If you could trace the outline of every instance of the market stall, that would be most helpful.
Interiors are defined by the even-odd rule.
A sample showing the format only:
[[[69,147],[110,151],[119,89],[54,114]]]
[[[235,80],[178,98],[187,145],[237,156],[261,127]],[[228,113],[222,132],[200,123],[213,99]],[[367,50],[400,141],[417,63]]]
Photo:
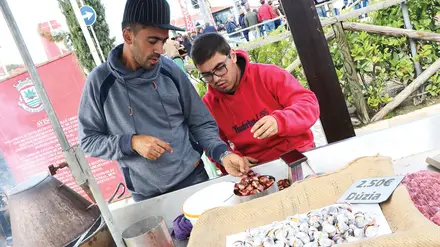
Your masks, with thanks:
[[[293,32],[303,33],[301,38],[296,39],[297,45],[305,71],[312,89],[316,94],[321,104],[322,120],[327,137],[332,144],[306,152],[308,163],[315,173],[328,174],[338,170],[359,157],[381,155],[391,157],[394,174],[405,174],[421,170],[433,169],[425,163],[426,158],[437,155],[440,151],[440,132],[438,128],[440,124],[440,115],[360,137],[352,137],[354,133],[349,117],[336,74],[332,65],[327,45],[320,24],[313,21],[316,17],[316,11],[300,16],[308,25],[296,22],[291,18],[295,13],[287,14]],[[0,0],[0,6],[17,43],[20,48],[21,54],[31,75],[49,118],[63,149],[63,154],[70,169],[77,183],[89,191],[97,205],[89,206],[85,201],[80,210],[94,208],[95,214],[88,221],[92,222],[100,214],[105,221],[116,245],[120,247],[125,246],[122,236],[122,232],[133,224],[144,218],[151,216],[162,216],[169,229],[173,224],[173,220],[183,213],[182,206],[188,198],[197,192],[207,187],[224,182],[238,182],[238,178],[226,176],[147,200],[110,211],[100,191],[81,150],[77,147],[70,147],[45,91],[26,46],[5,0]],[[253,169],[257,173],[271,176],[276,180],[287,178],[290,170],[286,163],[281,160],[277,160],[258,166]],[[308,166],[303,165],[303,171],[305,176],[313,173]],[[175,246],[186,246],[188,242],[175,240]],[[291,6],[287,5],[291,11],[295,10],[294,1],[290,1]],[[309,1],[301,0],[302,7],[307,7]],[[196,224],[198,234],[204,230]],[[52,188],[61,188],[64,186],[56,184]],[[261,197],[259,202],[265,202],[266,197]],[[279,195],[286,192],[274,193],[270,196]],[[322,87],[322,81],[326,81],[327,85]],[[264,216],[263,210],[257,217]],[[400,196],[406,192],[399,190]],[[87,237],[83,233],[80,240]],[[307,54],[314,50],[314,55]],[[256,205],[251,201],[248,205]],[[225,235],[220,241],[225,241]],[[301,10],[296,9],[300,15]],[[310,40],[317,42],[311,44]]]
[[[318,173],[330,173],[342,168],[354,159],[365,156],[373,156],[378,154],[391,157],[393,161],[394,173],[403,175],[421,170],[434,169],[425,162],[426,158],[434,156],[440,153],[440,133],[437,128],[440,124],[440,117],[439,115],[363,136],[353,138],[310,151],[305,153],[313,170]],[[182,206],[186,199],[198,191],[210,185],[226,181],[238,181],[238,179],[230,176],[225,176],[210,181],[167,194],[148,200],[130,205],[117,209],[112,212],[116,223],[120,229],[124,229],[142,218],[150,216],[164,216],[167,226],[171,227],[173,221],[178,215],[182,214]],[[253,170],[261,174],[267,174],[273,176],[278,180],[287,178],[288,167],[281,159],[255,167]],[[303,166],[305,175],[312,173],[306,166]],[[176,241],[177,246],[186,246],[186,242]]]

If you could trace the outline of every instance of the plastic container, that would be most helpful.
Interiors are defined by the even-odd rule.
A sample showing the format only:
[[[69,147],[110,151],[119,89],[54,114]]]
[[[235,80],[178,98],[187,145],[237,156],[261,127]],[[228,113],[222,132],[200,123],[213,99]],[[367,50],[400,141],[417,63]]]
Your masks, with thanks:
[[[194,225],[202,213],[208,210],[216,207],[225,206],[230,206],[235,205],[240,203],[239,199],[234,193],[234,182],[221,182],[207,187],[197,192],[190,197],[186,200],[182,207],[184,216]]]

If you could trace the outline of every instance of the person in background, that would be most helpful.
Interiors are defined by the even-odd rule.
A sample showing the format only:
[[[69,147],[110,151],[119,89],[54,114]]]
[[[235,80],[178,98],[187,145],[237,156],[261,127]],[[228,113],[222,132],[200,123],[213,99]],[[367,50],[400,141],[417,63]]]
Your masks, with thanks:
[[[211,23],[205,23],[205,27],[203,31],[203,34],[210,33],[217,33],[217,31],[215,27],[211,25],[209,24]]]
[[[342,10],[346,9],[349,5],[350,4],[351,6],[352,0],[343,0],[343,5]]]
[[[264,24],[264,28],[266,32],[270,32],[274,30],[275,26],[273,21],[269,21],[272,20],[274,17],[272,7],[265,3],[265,0],[260,0],[261,5],[259,9],[258,10],[258,19],[261,24],[261,22],[265,22]]]
[[[245,12],[242,8],[240,11],[239,22],[240,25],[242,29],[248,28],[247,27],[245,21]],[[246,30],[242,32],[246,40],[249,42],[249,30]]]
[[[164,50],[164,55],[166,56],[175,62],[182,70],[186,75],[187,73],[184,63],[179,51],[180,47],[180,43],[173,38],[169,38],[165,43],[163,48]]]
[[[191,52],[192,42],[187,34],[183,35],[183,45],[187,53],[187,56],[190,57],[191,57]]]
[[[176,40],[177,41],[178,41],[180,45],[183,45],[183,37],[181,33],[177,33]]]
[[[174,37],[167,39],[163,47],[164,53],[164,55],[171,59],[174,57],[180,56],[179,50],[180,46],[179,41],[178,43]]]
[[[245,21],[246,27],[249,27],[254,26],[258,24],[258,18],[257,13],[251,10],[249,6],[248,5],[246,10],[247,12],[245,16]],[[259,33],[256,27],[248,31],[252,34],[254,40],[258,38]]]
[[[272,13],[273,11],[274,18],[278,18],[280,15],[280,11],[279,13],[278,7],[274,6],[271,0],[269,0],[268,3],[268,4],[272,9]],[[274,20],[274,29],[276,30],[281,24],[281,19],[278,19]]]
[[[191,40],[195,40],[197,37],[197,33],[194,31],[192,31],[190,35]]]
[[[354,8],[355,9],[357,9],[364,8],[368,6],[369,2],[368,0],[363,0],[361,1],[359,2],[361,3],[356,4]]]
[[[236,23],[235,24],[234,16],[232,15],[230,15],[226,24],[226,30],[228,34],[234,33],[235,34],[229,35],[229,37],[232,41],[236,41],[240,39],[240,33],[236,33],[235,32],[237,31],[238,27]]]
[[[362,0],[362,1],[354,6],[354,8],[355,10],[367,7],[369,3],[369,1],[367,0]],[[364,14],[360,16],[359,19],[365,18],[368,17],[368,14]]]
[[[327,12],[325,6],[318,6],[320,7],[316,7],[317,12],[319,17],[327,17]],[[315,5],[318,5],[328,1],[330,0],[314,0]]]
[[[243,156],[251,163],[263,163],[277,159],[284,153],[293,149],[303,152],[314,147],[314,137],[310,129],[319,117],[319,106],[315,94],[301,85],[289,72],[277,66],[264,64],[250,63],[248,55],[244,51],[232,49],[221,35],[213,34],[206,34],[193,43],[192,57],[195,65],[199,71],[203,81],[208,84],[208,90],[203,100],[219,125],[221,138],[227,143],[233,144],[234,152]]]
[[[264,25],[259,25],[258,28],[259,28],[260,36],[263,37],[264,35]],[[258,18],[258,11],[257,9],[253,9],[253,12],[257,14],[257,20]],[[259,21],[258,19],[258,23],[262,23]]]
[[[219,32],[226,31],[225,25],[221,23],[220,23],[216,26],[218,27],[217,30]]]
[[[232,153],[218,135],[218,126],[188,78],[174,62],[162,56],[164,43],[168,38],[169,30],[184,31],[177,27],[170,25],[170,6],[166,0],[127,0],[123,16],[122,27],[123,43],[112,49],[106,62],[96,68],[89,74],[81,97],[78,116],[78,135],[80,147],[89,156],[107,160],[116,160],[120,166],[127,186],[136,202],[209,180],[201,158],[204,149],[208,157],[221,164],[232,175],[241,176],[247,172],[248,168],[242,157]]]
[[[202,27],[203,26],[198,26],[196,29],[197,34],[196,32],[196,37],[198,37],[202,35],[204,31]]]
[[[287,29],[285,30],[288,30],[287,19],[285,17],[285,12],[283,6],[282,7],[281,3],[278,3],[274,6],[277,6],[279,12],[283,17],[281,22],[283,26]]]

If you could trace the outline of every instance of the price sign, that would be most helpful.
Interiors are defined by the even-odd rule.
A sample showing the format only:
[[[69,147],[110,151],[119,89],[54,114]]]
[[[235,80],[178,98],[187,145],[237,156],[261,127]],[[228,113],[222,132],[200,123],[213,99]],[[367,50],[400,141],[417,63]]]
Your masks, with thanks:
[[[381,203],[387,200],[400,183],[405,176],[395,176],[393,177],[382,177],[361,179],[357,180],[344,194],[337,202],[339,203],[348,202],[354,204],[362,204]]]

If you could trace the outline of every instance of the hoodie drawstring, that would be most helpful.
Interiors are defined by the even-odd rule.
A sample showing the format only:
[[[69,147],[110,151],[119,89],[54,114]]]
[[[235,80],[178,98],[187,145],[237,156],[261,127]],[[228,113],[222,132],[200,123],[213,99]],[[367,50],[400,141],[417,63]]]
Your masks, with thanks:
[[[131,102],[130,96],[128,90],[127,84],[124,80],[124,87],[128,100],[129,115],[130,115],[132,122],[135,134],[137,134],[137,130],[134,118],[134,111],[132,107]]]
[[[155,81],[151,82],[153,83],[153,88],[154,90],[157,94],[160,99],[161,104],[163,109],[166,114],[166,118],[167,116],[168,124],[171,131],[172,129],[172,127],[170,119],[163,102],[163,100],[160,94],[157,89],[158,89],[157,85]]]

